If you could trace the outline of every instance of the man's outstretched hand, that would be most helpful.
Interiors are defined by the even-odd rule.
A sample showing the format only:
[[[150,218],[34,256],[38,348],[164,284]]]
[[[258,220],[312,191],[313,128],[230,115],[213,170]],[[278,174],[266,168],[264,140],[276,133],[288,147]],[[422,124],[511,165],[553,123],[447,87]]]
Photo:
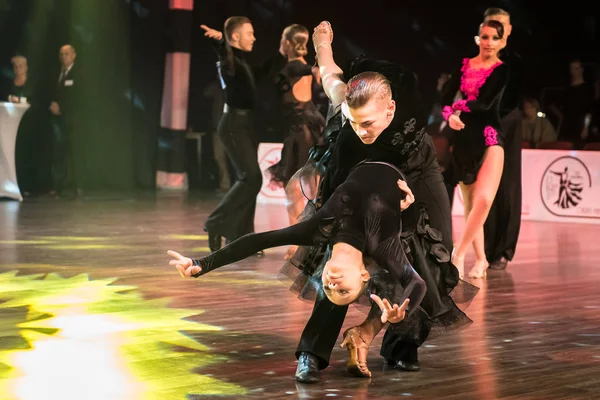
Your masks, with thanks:
[[[200,26],[205,32],[204,36],[217,40],[221,40],[223,36],[222,32],[211,28],[206,25],[200,25]]]

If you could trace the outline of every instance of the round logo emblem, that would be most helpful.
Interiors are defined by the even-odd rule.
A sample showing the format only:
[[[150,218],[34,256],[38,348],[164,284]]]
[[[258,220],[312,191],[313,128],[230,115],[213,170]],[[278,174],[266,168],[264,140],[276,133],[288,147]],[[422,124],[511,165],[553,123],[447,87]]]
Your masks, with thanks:
[[[592,181],[590,173],[587,167],[582,161],[575,157],[569,156],[563,156],[553,161],[547,168],[542,177],[541,186],[541,197],[544,205],[549,212],[555,215],[562,216],[580,216],[579,211],[577,206],[582,202],[592,185]]]

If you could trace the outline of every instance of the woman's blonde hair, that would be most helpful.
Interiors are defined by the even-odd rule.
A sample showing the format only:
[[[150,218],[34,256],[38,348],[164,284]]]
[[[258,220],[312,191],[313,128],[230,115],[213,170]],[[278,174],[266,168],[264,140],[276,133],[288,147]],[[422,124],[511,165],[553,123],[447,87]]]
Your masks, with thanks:
[[[285,28],[283,32],[285,39],[289,41],[291,44],[294,52],[293,57],[303,57],[308,53],[307,49],[307,45],[309,37],[308,29],[304,26],[299,24],[292,24]]]

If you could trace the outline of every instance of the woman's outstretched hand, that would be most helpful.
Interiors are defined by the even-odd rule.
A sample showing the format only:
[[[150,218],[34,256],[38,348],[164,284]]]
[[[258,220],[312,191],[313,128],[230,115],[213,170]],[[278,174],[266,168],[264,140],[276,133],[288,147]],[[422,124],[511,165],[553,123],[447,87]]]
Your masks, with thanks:
[[[406,299],[399,307],[397,304],[391,305],[389,301],[384,298],[383,300],[378,296],[374,294],[371,294],[371,298],[380,308],[382,312],[381,321],[383,323],[389,322],[392,323],[397,323],[405,319],[406,310],[410,300]]]
[[[314,31],[312,37],[314,47],[316,53],[320,45],[327,44],[331,44],[333,40],[333,31],[331,26],[328,21],[322,21],[318,26],[314,28]]]
[[[415,199],[414,195],[412,191],[408,186],[407,182],[401,179],[400,178],[397,182],[399,189],[406,193],[406,195],[404,199],[400,201],[400,207],[401,211],[403,211],[409,207],[410,205],[414,203]]]
[[[169,266],[175,266],[178,271],[182,277],[192,277],[198,274],[202,270],[200,266],[193,265],[193,262],[191,258],[185,257],[178,253],[169,249],[166,253],[175,259],[169,261]]]

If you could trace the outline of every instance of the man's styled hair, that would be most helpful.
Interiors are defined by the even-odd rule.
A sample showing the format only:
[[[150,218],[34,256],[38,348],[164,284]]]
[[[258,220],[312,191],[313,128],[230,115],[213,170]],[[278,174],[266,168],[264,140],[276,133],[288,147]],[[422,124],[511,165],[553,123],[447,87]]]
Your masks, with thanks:
[[[372,99],[377,100],[391,100],[392,94],[390,83],[388,79],[383,75],[379,73],[370,71],[366,71],[356,75],[348,81],[345,99],[348,107],[354,109],[362,107]]]
[[[506,16],[510,19],[510,13],[505,10],[501,8],[493,7],[486,9],[483,15],[484,19],[495,16],[501,15]]]
[[[251,23],[250,18],[243,16],[233,16],[228,18],[225,22],[224,27],[224,32],[225,38],[229,43],[232,39],[232,34],[245,23]]]

